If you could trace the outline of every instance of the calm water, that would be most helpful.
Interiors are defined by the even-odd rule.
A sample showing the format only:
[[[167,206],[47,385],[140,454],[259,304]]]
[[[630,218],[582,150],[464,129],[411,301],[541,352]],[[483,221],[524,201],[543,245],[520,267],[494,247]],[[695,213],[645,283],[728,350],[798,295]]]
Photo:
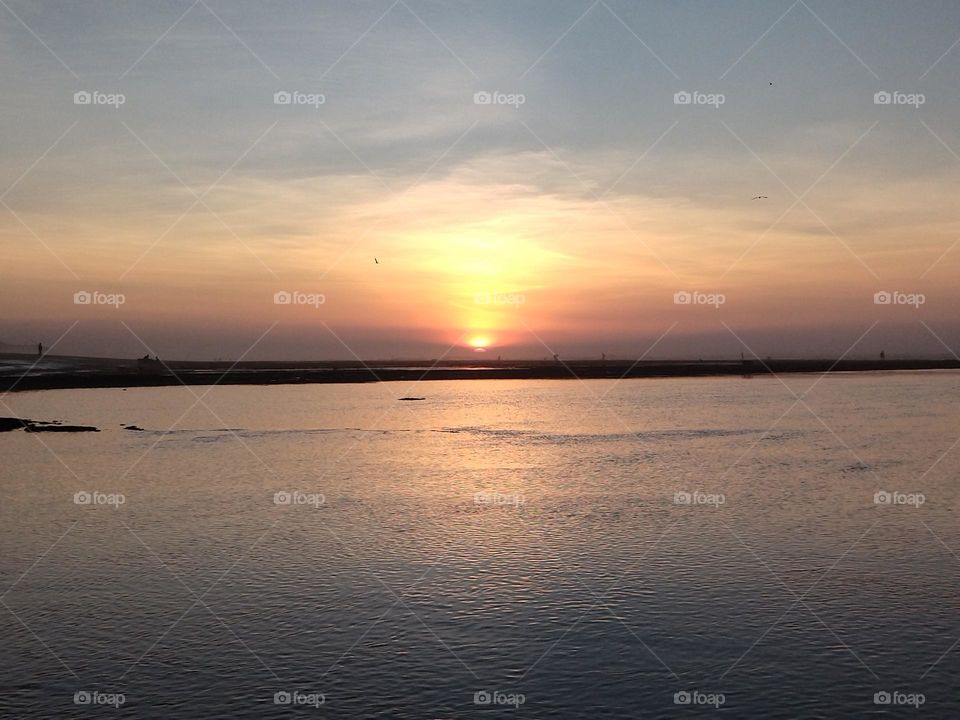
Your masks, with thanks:
[[[960,461],[960,374],[918,373],[818,377],[592,381],[489,381],[407,384],[54,391],[8,395],[3,401],[21,417],[98,425],[99,435],[0,434],[0,648],[0,717],[278,718],[287,716],[426,718],[511,716],[629,718],[709,716],[780,718],[906,716],[913,707],[875,704],[875,692],[900,693],[892,702],[920,701],[927,716],[958,717],[960,579],[957,472]],[[120,709],[75,703],[76,692],[98,703],[125,700]],[[99,493],[91,504],[77,504],[75,493]],[[877,491],[903,493],[876,505]]]

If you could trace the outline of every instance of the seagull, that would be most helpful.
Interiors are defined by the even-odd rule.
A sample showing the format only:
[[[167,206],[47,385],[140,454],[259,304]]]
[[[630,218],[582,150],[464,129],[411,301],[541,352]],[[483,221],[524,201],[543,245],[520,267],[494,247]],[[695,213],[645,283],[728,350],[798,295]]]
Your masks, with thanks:
[[[753,198],[753,200],[764,199],[769,199],[768,196],[757,196]]]

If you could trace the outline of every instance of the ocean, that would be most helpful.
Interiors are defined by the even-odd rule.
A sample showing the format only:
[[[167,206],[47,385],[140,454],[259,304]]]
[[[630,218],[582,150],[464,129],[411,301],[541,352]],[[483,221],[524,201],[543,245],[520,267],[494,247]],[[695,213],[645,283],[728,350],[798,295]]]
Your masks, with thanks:
[[[59,390],[8,394],[0,414],[100,427],[101,433],[0,433],[0,717],[282,718],[291,716],[423,718],[516,717],[665,718],[715,715],[740,718],[894,717],[921,709],[937,717],[959,716],[960,494],[960,373],[940,371],[611,381],[493,380],[409,383]]]

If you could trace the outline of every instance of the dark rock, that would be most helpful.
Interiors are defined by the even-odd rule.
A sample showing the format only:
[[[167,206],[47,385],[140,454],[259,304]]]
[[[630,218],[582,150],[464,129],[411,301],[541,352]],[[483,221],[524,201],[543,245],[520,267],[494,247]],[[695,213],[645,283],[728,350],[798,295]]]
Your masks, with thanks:
[[[22,429],[27,432],[99,432],[98,428],[91,426],[86,426],[64,425],[59,421],[47,422],[16,418],[0,418],[0,432]]]

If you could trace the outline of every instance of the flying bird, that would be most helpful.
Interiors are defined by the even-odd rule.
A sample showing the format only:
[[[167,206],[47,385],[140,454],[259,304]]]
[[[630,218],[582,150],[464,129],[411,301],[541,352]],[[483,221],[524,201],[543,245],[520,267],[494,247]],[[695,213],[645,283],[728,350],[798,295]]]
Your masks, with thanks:
[[[764,199],[769,199],[768,196],[757,196],[753,198],[753,200]]]
[[[375,264],[379,264],[378,260],[375,256],[374,260],[375,258]]]

